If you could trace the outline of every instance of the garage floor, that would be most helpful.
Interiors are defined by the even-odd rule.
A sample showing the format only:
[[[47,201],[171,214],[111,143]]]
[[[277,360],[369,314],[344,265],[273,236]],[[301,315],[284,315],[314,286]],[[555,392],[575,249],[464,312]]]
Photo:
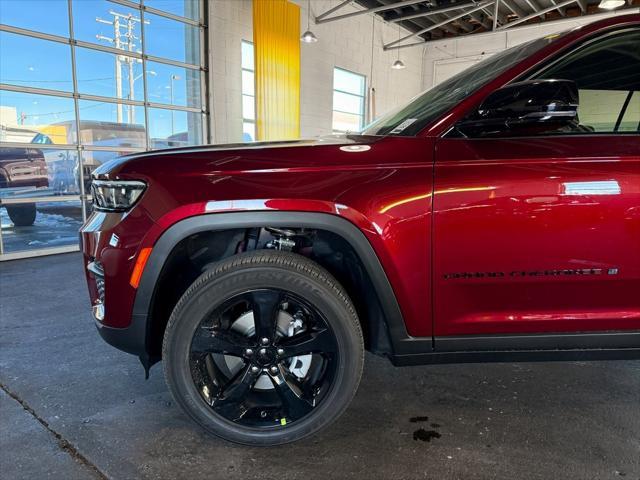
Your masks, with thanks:
[[[395,368],[383,359],[368,355],[362,385],[349,411],[334,425],[319,435],[294,445],[261,449],[236,446],[206,435],[188,420],[172,401],[163,381],[162,365],[155,366],[147,382],[136,358],[111,348],[100,339],[91,322],[79,253],[0,263],[0,468],[2,478],[219,478],[232,479],[271,478],[280,480],[297,478],[442,479],[640,479],[640,361],[622,362],[463,365]]]

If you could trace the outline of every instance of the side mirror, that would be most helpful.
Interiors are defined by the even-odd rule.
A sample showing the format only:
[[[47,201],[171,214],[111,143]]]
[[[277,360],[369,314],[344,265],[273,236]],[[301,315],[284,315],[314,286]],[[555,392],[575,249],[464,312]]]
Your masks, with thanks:
[[[494,91],[484,100],[476,112],[456,125],[457,129],[465,135],[474,136],[488,136],[492,134],[511,133],[515,130],[525,128],[529,129],[539,127],[544,130],[555,129],[574,124],[577,119],[577,111],[579,103],[579,95],[577,85],[572,80],[550,79],[541,79],[520,82],[511,84]]]

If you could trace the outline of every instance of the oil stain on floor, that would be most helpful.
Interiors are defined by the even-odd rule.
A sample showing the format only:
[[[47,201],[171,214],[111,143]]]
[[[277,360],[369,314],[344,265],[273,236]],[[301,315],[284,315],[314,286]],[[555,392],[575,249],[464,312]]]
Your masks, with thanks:
[[[433,439],[440,438],[441,434],[435,430],[427,430],[424,428],[420,428],[413,432],[413,437],[414,441],[419,441],[429,442]],[[409,419],[410,423],[425,423],[429,421],[429,416],[416,416]],[[431,423],[430,427],[434,429],[441,427],[436,423]]]

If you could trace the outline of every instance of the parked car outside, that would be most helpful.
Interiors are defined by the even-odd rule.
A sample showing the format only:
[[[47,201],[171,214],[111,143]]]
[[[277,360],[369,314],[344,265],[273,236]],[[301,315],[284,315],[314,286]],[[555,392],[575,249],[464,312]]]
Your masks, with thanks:
[[[39,190],[49,187],[47,169],[43,153],[40,149],[32,148],[10,147],[0,149],[0,197],[4,199],[17,198],[32,195]],[[35,203],[2,203],[15,226],[33,226],[37,213]]]

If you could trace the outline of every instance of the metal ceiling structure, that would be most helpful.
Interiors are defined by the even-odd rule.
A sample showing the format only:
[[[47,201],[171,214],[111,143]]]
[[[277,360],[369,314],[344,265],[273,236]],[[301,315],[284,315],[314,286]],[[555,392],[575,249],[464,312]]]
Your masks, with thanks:
[[[342,20],[369,13],[378,15],[388,22],[398,24],[410,33],[384,45],[385,50],[404,48],[421,45],[428,41],[490,31],[507,29],[516,25],[531,24],[568,17],[573,17],[603,12],[598,6],[601,0],[344,0],[332,8],[316,16],[314,21],[318,24]],[[640,6],[640,0],[626,0],[625,8]],[[359,5],[362,10],[345,9],[349,4]]]

